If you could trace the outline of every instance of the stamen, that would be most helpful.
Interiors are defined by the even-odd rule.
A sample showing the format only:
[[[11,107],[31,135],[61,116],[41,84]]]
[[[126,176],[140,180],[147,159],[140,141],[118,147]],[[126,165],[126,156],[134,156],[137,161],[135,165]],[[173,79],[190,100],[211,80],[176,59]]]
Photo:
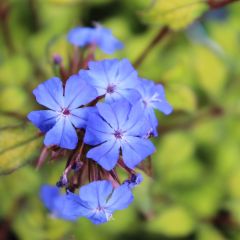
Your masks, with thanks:
[[[116,86],[114,85],[108,85],[107,90],[106,89],[107,93],[111,94],[114,93],[114,92],[116,88]]]
[[[123,135],[122,131],[120,130],[116,130],[114,133],[115,138],[120,139],[122,139]]]
[[[69,115],[70,115],[70,111],[67,109],[63,109],[62,112],[62,114],[66,116]]]

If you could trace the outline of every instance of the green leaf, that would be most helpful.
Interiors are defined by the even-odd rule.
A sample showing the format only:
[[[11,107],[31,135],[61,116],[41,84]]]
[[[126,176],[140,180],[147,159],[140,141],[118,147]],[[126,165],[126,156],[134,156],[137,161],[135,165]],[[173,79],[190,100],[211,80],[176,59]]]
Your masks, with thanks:
[[[32,67],[30,63],[25,56],[20,55],[16,55],[16,56],[6,59],[2,65],[0,65],[0,84],[6,85],[9,86],[9,85],[14,86],[23,84],[27,83],[30,78],[32,74]],[[16,72],[17,70],[17,74],[16,76]]]
[[[225,238],[218,230],[213,227],[209,225],[205,224],[206,225],[202,225],[199,229],[197,236],[198,236],[197,239],[200,240],[225,240]]]
[[[28,111],[28,107],[30,106],[28,99],[29,100],[27,95],[25,91],[22,87],[14,86],[9,86],[2,88],[0,91],[0,102],[1,110],[11,111],[24,112]]]
[[[165,235],[169,237],[182,237],[186,236],[192,232],[194,230],[195,226],[195,221],[186,209],[180,206],[174,206],[165,210],[155,219],[149,222],[148,227],[149,230],[154,233],[161,234]]]
[[[195,0],[173,0],[169,1],[163,0],[157,0],[159,1],[154,1],[154,3],[150,10],[143,14],[144,18],[145,21],[151,24],[157,24],[166,25],[175,30],[178,30],[186,27],[190,24],[197,18],[202,15],[203,12],[208,8],[206,3]]]
[[[37,133],[36,128],[31,125],[33,124],[27,124],[21,125],[22,121],[19,121],[19,127],[11,127],[10,124],[8,128],[6,124],[2,123],[2,129],[0,132],[0,174],[7,174],[12,172],[16,170],[30,161],[37,157],[38,153],[38,149],[40,148],[41,144],[41,139],[35,134]],[[9,118],[5,118],[6,120]],[[1,130],[1,125],[0,128]]]
[[[195,68],[198,78],[199,84],[209,95],[210,96],[214,98],[220,95],[224,88],[227,78],[227,70],[226,65],[218,56],[208,49],[199,45],[194,47],[194,51],[195,55],[194,58],[194,62]]]
[[[194,92],[189,86],[180,84],[181,83],[169,83],[166,90],[167,90],[168,101],[172,104],[174,110],[183,110],[189,112],[193,112],[197,107],[197,100]]]

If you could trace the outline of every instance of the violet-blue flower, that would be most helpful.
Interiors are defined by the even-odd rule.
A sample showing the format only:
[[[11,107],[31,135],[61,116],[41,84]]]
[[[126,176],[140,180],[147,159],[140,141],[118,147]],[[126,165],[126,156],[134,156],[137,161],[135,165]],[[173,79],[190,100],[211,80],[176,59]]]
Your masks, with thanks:
[[[95,181],[88,184],[80,188],[79,196],[70,192],[67,196],[67,201],[65,207],[65,213],[67,209],[69,216],[72,212],[73,218],[78,217],[85,217],[92,221],[95,224],[100,224],[108,221],[112,219],[112,214],[117,210],[121,210],[128,207],[128,206],[133,200],[133,196],[130,190],[126,185],[122,185],[116,188],[113,188],[112,183],[106,180],[99,181]]]
[[[105,95],[105,101],[108,102],[115,101],[120,99],[124,99],[134,104],[138,100],[140,99],[140,94],[136,89],[139,83],[138,75],[136,71],[131,64],[127,59],[120,60],[116,59],[111,59],[113,60],[92,61],[88,63],[89,70],[80,70],[79,74],[82,78],[87,79],[88,83],[97,89],[99,96]]]
[[[69,31],[67,38],[70,43],[74,45],[79,47],[83,47],[89,45],[96,45],[104,52],[108,54],[111,54],[117,50],[119,50],[123,48],[123,44],[117,39],[113,36],[111,30],[105,28],[98,24],[95,28],[85,27],[77,27]]]
[[[158,121],[154,112],[154,108],[162,112],[167,115],[171,113],[173,109],[171,105],[167,102],[163,86],[160,84],[156,84],[153,82],[149,80],[144,79],[140,79],[140,85],[138,86],[138,90],[141,95],[141,102],[144,109],[144,114],[151,126],[151,129],[154,136],[157,136],[157,132],[156,128],[158,124]]]
[[[143,111],[142,107],[140,103],[132,106],[126,101],[122,100],[110,103],[98,103],[96,106],[97,110],[89,115],[88,122],[84,139],[84,142],[90,145],[98,145],[88,151],[87,157],[93,159],[105,169],[110,170],[114,168],[118,161],[121,149],[122,158],[124,162],[129,168],[133,168],[148,156],[152,154],[155,150],[154,146],[149,139],[144,138],[149,128],[149,127],[142,113]]]
[[[73,221],[77,219],[76,218],[73,214],[68,214],[68,212],[67,210],[66,212],[64,208],[68,199],[67,200],[67,195],[61,194],[59,188],[58,188],[55,186],[47,185],[43,185],[40,190],[40,197],[46,208],[49,210],[53,217],[60,218]]]
[[[46,146],[53,145],[57,145],[63,148],[72,149],[76,147],[78,140],[77,134],[75,128],[84,128],[86,124],[87,112],[88,108],[78,108],[88,103],[97,97],[97,93],[95,89],[89,85],[78,75],[73,75],[67,80],[64,90],[61,80],[56,77],[51,78],[38,86],[33,92],[38,103],[50,109],[48,110],[44,110],[34,111],[28,114],[28,119],[43,132],[46,133],[44,143]]]

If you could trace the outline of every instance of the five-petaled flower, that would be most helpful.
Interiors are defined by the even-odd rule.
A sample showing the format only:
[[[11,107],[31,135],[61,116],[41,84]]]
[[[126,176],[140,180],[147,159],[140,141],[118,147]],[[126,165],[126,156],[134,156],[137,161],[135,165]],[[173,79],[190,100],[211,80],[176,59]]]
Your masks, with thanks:
[[[100,224],[111,220],[113,212],[117,210],[121,210],[128,207],[128,206],[133,200],[133,196],[130,190],[127,186],[123,184],[116,188],[113,188],[112,183],[106,180],[100,181],[95,181],[81,187],[79,192],[79,196],[70,192],[68,193],[67,197],[67,201],[65,202],[63,215],[67,216],[69,218],[74,218],[85,217],[92,221],[95,224]]]
[[[110,170],[114,168],[117,163],[121,151],[122,158],[124,162],[129,168],[133,168],[148,156],[152,154],[155,150],[154,146],[149,139],[144,138],[149,128],[149,127],[142,113],[143,111],[142,107],[140,103],[133,106],[131,106],[127,101],[124,100],[111,103],[99,103],[96,105],[97,111],[90,113],[85,133],[84,142],[90,145],[98,145],[87,152],[87,157],[93,159],[105,169]]]
[[[154,108],[162,112],[167,115],[171,113],[172,112],[172,108],[170,104],[166,101],[165,94],[163,86],[160,84],[156,84],[153,82],[149,80],[144,79],[140,79],[140,83],[137,89],[141,95],[141,102],[144,109],[144,114],[148,122],[150,123],[151,127],[151,131],[154,136],[157,136],[157,132],[156,128],[158,124],[158,121],[154,112]]]
[[[69,31],[67,38],[70,43],[76,46],[80,47],[84,47],[90,45],[96,45],[104,52],[108,54],[111,54],[117,50],[119,50],[123,48],[123,44],[113,36],[111,30],[107,29],[103,27],[99,24],[94,28],[88,27],[77,27]]]
[[[84,105],[95,99],[97,96],[96,90],[85,82],[79,75],[73,75],[68,79],[64,88],[60,79],[56,77],[51,78],[38,86],[33,92],[36,98],[37,102],[46,107],[50,110],[40,110],[29,113],[28,118],[37,127],[43,132],[46,133],[44,141],[46,146],[53,145],[57,145],[63,148],[73,149],[77,146],[78,138],[75,128],[85,128],[88,108],[78,108]]]
[[[127,59],[120,60],[116,59],[111,59],[113,60],[92,61],[88,63],[89,70],[80,70],[79,74],[82,78],[87,79],[87,82],[97,89],[99,96],[105,96],[105,101],[108,102],[115,101],[120,99],[124,99],[128,101],[133,104],[140,99],[140,95],[138,91],[137,92],[137,87],[139,83],[138,75],[136,71],[131,64]]]

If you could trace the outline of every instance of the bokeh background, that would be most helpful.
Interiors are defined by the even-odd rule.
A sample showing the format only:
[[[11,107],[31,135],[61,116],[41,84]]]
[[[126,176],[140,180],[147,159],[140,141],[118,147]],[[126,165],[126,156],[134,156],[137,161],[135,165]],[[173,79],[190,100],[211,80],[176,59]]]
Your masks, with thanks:
[[[144,239],[186,239],[209,240],[240,239],[240,59],[240,3],[236,2],[218,10],[210,10],[205,1],[191,0],[114,0],[0,0],[0,175],[0,239],[46,240],[75,239],[121,240]],[[41,148],[41,139],[33,139],[37,129],[26,123],[26,114],[30,111],[38,108],[31,93],[38,84],[54,75],[51,57],[56,53],[61,54],[66,65],[72,47],[66,41],[65,36],[70,29],[78,25],[90,26],[95,20],[109,28],[125,45],[124,49],[113,55],[108,55],[98,52],[97,59],[119,57],[126,57],[134,63],[158,33],[162,27],[166,26],[172,30],[149,50],[138,68],[139,76],[165,84],[167,98],[174,108],[174,113],[170,116],[159,115],[159,137],[155,142],[158,151],[153,155],[152,178],[144,174],[144,182],[134,190],[135,201],[128,209],[116,213],[112,222],[99,226],[92,225],[88,220],[82,219],[74,223],[51,218],[39,199],[39,188],[44,183],[55,184],[64,168],[64,162],[49,162],[40,170],[34,169],[34,162]]]

